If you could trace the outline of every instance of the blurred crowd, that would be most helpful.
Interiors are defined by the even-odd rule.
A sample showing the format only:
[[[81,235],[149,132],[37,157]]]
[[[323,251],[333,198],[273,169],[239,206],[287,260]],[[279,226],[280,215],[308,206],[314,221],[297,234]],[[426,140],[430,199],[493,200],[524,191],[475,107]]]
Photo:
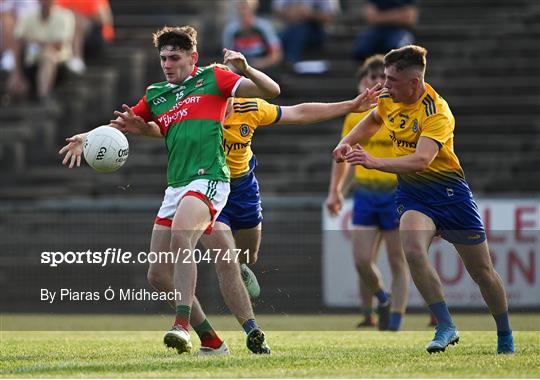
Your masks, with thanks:
[[[223,46],[243,53],[258,69],[271,70],[285,61],[297,74],[308,73],[312,74],[323,73],[328,70],[328,64],[324,58],[324,48],[327,38],[328,29],[333,27],[341,8],[339,0],[273,0],[271,4],[273,19],[264,18],[257,15],[259,0],[232,0],[234,18],[226,25],[223,35]],[[366,26],[365,31],[358,35],[351,49],[351,56],[361,64],[367,57],[409,44],[414,43],[414,32],[418,19],[418,9],[414,0],[368,0],[357,3],[363,7],[364,20],[358,20],[359,24]]]
[[[105,46],[114,40],[115,34],[112,11],[108,0],[0,0],[1,33],[0,40],[0,70],[7,74],[6,92],[11,102],[26,100],[42,102],[54,101],[53,89],[70,75],[84,75],[89,59],[100,56]],[[264,3],[267,7],[264,17],[258,14],[259,0],[228,0],[230,20],[226,24],[221,36],[223,47],[242,52],[253,66],[272,75],[285,67],[298,74],[323,74],[329,70],[326,48],[329,29],[338,27],[335,19],[343,11],[339,0],[269,0]],[[350,56],[360,64],[371,55],[388,51],[414,42],[414,32],[418,18],[418,9],[415,0],[365,0],[357,3],[362,9],[363,19],[358,19],[359,27],[363,32],[358,35],[350,49]]]
[[[83,1],[79,0],[0,0],[0,14],[2,26],[1,30],[0,49],[1,56],[0,69],[8,73],[7,92],[13,101],[29,99],[49,103],[53,97],[53,88],[62,81],[69,72],[79,76],[86,71],[85,58],[98,56],[105,45],[114,40],[114,28],[111,8],[108,0]]]

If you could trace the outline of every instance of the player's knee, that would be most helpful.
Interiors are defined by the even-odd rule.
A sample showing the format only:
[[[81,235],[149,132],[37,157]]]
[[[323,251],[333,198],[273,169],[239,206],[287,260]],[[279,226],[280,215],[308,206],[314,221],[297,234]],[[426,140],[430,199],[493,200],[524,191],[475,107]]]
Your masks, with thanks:
[[[248,261],[244,262],[247,264],[255,264],[258,260],[258,250],[249,250],[248,255]]]
[[[155,289],[159,291],[166,291],[170,289],[172,284],[172,280],[169,275],[158,271],[153,270],[149,270],[147,274],[147,279],[150,285]]]
[[[427,263],[427,254],[420,246],[413,244],[408,245],[404,245],[403,247],[405,255],[408,265],[412,268],[422,266]]]
[[[496,281],[496,276],[495,271],[490,268],[486,266],[484,267],[475,269],[475,270],[470,272],[470,274],[473,279],[480,287],[484,286],[488,286],[495,281]]]
[[[391,244],[391,245],[387,243],[387,245],[388,259],[390,263],[394,262],[398,262],[406,263],[406,261],[404,251],[402,246],[401,243],[397,244]]]
[[[176,230],[177,231],[172,231],[171,236],[171,250],[174,252],[178,250],[180,248],[187,248],[192,246],[191,241],[190,234],[189,232]]]
[[[407,263],[404,258],[397,258],[389,256],[388,262],[390,265],[390,270],[392,274],[396,274],[401,272],[405,270]]]
[[[215,270],[219,277],[226,278],[230,278],[230,276],[232,276],[239,275],[240,271],[238,263],[233,260],[229,260],[217,259],[215,265]]]
[[[371,258],[367,256],[357,255],[354,257],[355,266],[358,272],[362,272],[368,269],[372,265]]]

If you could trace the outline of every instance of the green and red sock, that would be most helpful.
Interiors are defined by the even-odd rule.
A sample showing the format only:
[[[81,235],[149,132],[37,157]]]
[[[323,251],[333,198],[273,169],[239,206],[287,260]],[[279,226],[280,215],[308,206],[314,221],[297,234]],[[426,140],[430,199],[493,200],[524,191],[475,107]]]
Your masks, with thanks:
[[[206,318],[202,323],[196,326],[193,326],[193,328],[199,337],[201,341],[201,346],[216,349],[222,345],[223,341],[217,334]]]
[[[176,307],[176,318],[173,326],[179,326],[183,328],[184,330],[188,331],[189,329],[189,323],[191,311],[191,307],[186,305],[179,305],[177,306]]]

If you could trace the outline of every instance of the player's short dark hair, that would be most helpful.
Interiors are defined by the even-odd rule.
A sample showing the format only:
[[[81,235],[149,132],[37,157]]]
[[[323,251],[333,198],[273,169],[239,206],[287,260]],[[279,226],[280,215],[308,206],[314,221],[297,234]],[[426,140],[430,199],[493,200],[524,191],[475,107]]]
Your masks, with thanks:
[[[378,70],[384,70],[384,55],[378,54],[368,57],[358,69],[356,76],[357,76],[358,80],[361,80],[367,76],[371,72]]]
[[[415,45],[409,45],[396,49],[392,50],[384,56],[384,67],[393,66],[399,71],[413,67],[417,67],[424,71],[426,66],[426,62],[427,50],[423,47]]]
[[[197,44],[197,32],[194,27],[189,26],[173,27],[166,26],[153,34],[153,45],[161,52],[162,47],[169,45],[173,46],[175,50],[180,50],[189,51],[196,50]]]

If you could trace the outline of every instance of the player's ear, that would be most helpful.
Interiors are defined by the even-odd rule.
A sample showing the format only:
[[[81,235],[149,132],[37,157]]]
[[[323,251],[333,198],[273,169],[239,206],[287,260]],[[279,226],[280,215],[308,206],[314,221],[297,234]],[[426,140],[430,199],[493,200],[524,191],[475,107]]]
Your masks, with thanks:
[[[196,65],[198,61],[199,56],[197,51],[194,51],[190,53],[191,61],[192,59],[192,64]]]

